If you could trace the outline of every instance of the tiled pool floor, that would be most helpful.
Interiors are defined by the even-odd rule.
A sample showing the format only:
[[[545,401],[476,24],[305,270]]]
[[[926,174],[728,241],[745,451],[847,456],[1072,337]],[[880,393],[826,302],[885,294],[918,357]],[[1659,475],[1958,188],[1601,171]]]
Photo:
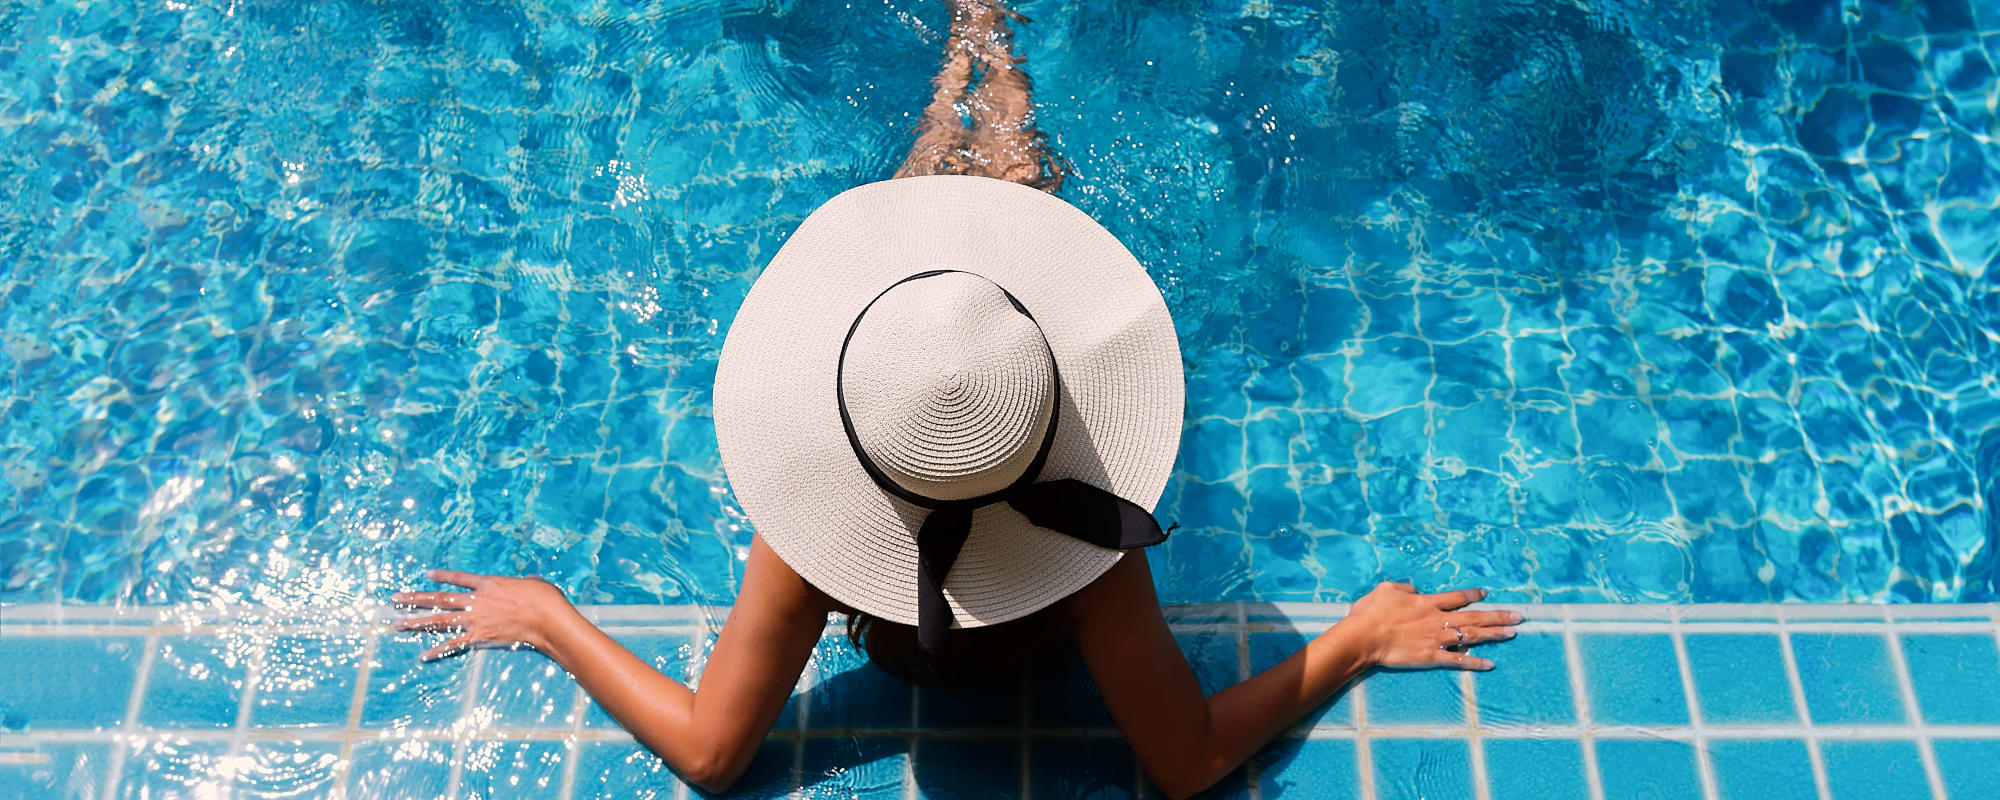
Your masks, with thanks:
[[[1492,673],[1378,673],[1350,688],[1210,793],[1217,797],[1408,798],[1993,798],[2000,743],[2000,605],[1898,606],[1542,606],[1518,606],[1531,617],[1516,640],[1484,648],[1500,667]],[[537,653],[490,650],[432,665],[415,662],[423,641],[373,624],[271,624],[268,610],[109,609],[15,606],[0,612],[0,797],[291,796],[406,797],[685,797],[691,794]],[[1119,797],[1152,794],[1078,666],[955,694],[913,689],[866,667],[832,630],[737,795],[824,797]],[[1341,616],[1344,605],[1220,604],[1172,607],[1173,628],[1210,691],[1278,660]],[[664,669],[692,676],[709,642],[714,609],[618,606],[586,609],[620,639]]]

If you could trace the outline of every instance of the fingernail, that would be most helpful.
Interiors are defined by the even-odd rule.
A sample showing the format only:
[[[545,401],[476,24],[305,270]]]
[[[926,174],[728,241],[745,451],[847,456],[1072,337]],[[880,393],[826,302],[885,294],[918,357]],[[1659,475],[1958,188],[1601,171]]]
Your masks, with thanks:
[[[1481,671],[1491,671],[1495,666],[1492,661],[1484,661],[1481,666]]]
[[[408,620],[399,620],[394,623],[394,627],[398,629],[406,629],[410,626]]]
[[[1516,628],[1512,626],[1508,626],[1501,629],[1501,634],[1508,638],[1514,637],[1516,633]]]
[[[1510,623],[1514,623],[1516,624],[1522,622],[1524,618],[1522,613],[1517,611],[1507,613],[1507,618]]]
[[[405,593],[396,593],[391,595],[392,602],[404,602],[408,599],[408,595]]]

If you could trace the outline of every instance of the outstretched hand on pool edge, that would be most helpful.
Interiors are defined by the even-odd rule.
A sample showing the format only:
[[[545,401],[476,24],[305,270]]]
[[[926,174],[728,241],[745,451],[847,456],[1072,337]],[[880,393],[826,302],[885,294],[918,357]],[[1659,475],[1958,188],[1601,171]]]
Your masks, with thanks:
[[[461,653],[474,646],[500,647],[522,645],[546,650],[549,632],[557,626],[582,619],[561,590],[538,577],[505,577],[439,569],[427,572],[428,579],[469,589],[464,592],[399,592],[390,597],[397,605],[445,611],[434,615],[400,620],[394,624],[398,630],[461,633],[457,636],[420,654],[420,660],[431,661]]]
[[[1523,614],[1515,611],[1470,611],[1460,610],[1487,597],[1485,589],[1471,588],[1432,594],[1419,594],[1412,584],[1384,581],[1355,603],[1349,616],[1336,626],[1357,626],[1363,642],[1369,642],[1367,660],[1375,666],[1400,669],[1450,667],[1485,671],[1495,667],[1491,660],[1468,655],[1463,649],[1477,644],[1512,639]]]

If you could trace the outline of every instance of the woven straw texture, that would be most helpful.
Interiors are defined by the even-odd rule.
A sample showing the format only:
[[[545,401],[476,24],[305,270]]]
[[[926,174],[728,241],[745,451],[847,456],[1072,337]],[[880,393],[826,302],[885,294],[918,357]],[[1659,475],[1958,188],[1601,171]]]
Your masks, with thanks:
[[[1006,488],[1030,466],[1045,433],[1055,392],[1050,351],[1036,323],[1019,313],[996,284],[968,273],[950,272],[894,286],[865,312],[849,345],[841,385],[857,437],[872,460],[897,483],[921,495],[943,500],[970,499]]]
[[[1079,210],[1046,193],[1008,182],[968,176],[927,176],[867,184],[835,196],[805,220],[759,277],[732,322],[717,369],[714,414],[723,466],[739,501],[765,542],[810,584],[860,611],[909,625],[917,621],[917,531],[927,511],[892,497],[873,484],[853,454],[839,419],[836,382],[841,344],[856,316],[888,286],[915,273],[944,268],[974,273],[1013,293],[1034,316],[1033,324],[983,293],[972,276],[934,276],[897,287],[868,313],[849,350],[849,410],[872,458],[899,482],[933,496],[998,488],[1022,468],[1021,443],[1039,443],[1042,418],[1033,413],[1042,337],[1061,373],[1060,423],[1041,479],[1079,478],[1152,509],[1173,467],[1183,412],[1182,366],[1171,317],[1152,279],[1116,238]],[[1121,554],[1031,525],[1001,503],[975,511],[972,531],[943,587],[959,626],[1009,621],[1043,608],[1098,578]],[[936,335],[943,320],[979,329],[977,337]]]

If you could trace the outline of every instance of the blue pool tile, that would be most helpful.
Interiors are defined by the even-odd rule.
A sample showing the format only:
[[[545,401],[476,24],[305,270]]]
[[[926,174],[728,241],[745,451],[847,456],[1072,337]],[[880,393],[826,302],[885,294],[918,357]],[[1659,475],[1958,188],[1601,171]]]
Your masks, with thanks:
[[[152,664],[139,719],[142,724],[158,728],[224,728],[235,725],[247,671],[248,648],[239,640],[205,636],[173,636],[161,638]]]
[[[1586,800],[1588,793],[1580,741],[1571,739],[1489,739],[1482,740],[1491,800]]]
[[[1684,725],[1688,723],[1687,708],[1676,656],[1670,636],[1649,634],[1580,634],[1576,636],[1583,667],[1591,719],[1598,724],[1627,725]]]
[[[1196,795],[1201,800],[1249,800],[1251,795],[1248,763],[1233,770]],[[1147,778],[1139,782],[1140,796],[1144,800],[1165,800],[1169,796]],[[1265,754],[1261,751],[1252,755],[1252,760],[1260,760]]]
[[[1656,798],[1692,798],[1701,796],[1701,788],[1697,777],[1694,750],[1691,743],[1667,740],[1616,740],[1599,738],[1595,745],[1600,778],[1605,800],[1652,800]]]
[[[1367,716],[1367,724],[1372,727],[1408,725],[1448,725],[1464,723],[1464,696],[1459,683],[1460,671],[1449,669],[1425,670],[1382,670],[1370,673],[1364,678]]]
[[[1821,749],[1830,791],[1834,800],[1877,800],[1881,798],[1916,798],[1929,796],[1928,782],[1916,742],[1907,740],[1821,740]]]
[[[439,728],[451,725],[458,720],[463,709],[464,685],[470,658],[459,656],[432,662],[420,662],[417,656],[438,642],[435,637],[400,636],[381,638],[371,659],[368,687],[364,697],[360,725],[364,728]]]
[[[748,768],[725,795],[713,795],[689,785],[689,797],[769,798],[785,796],[797,783],[793,762],[795,742],[770,738],[760,747]]]
[[[351,638],[320,635],[287,635],[275,637],[268,648],[265,664],[258,677],[255,703],[250,720],[253,726],[276,727],[345,727],[352,702],[361,650],[360,643]]]
[[[483,659],[478,688],[468,717],[482,727],[523,728],[567,727],[571,723],[578,687],[563,668],[543,654],[530,650],[493,650],[478,651],[474,656]]]
[[[1105,737],[1082,739],[1038,739],[1032,742],[1028,771],[1032,796],[1058,798],[1087,797],[1105,800],[1135,796],[1136,774],[1132,751],[1122,738]]]
[[[36,730],[111,727],[122,723],[145,644],[144,638],[125,636],[87,637],[41,637],[9,634],[0,638],[0,674],[7,676],[7,690],[0,694],[0,730]]]
[[[1183,634],[1175,637],[1205,696],[1211,695],[1236,683],[1239,675],[1237,648],[1234,634]]]
[[[1806,742],[1794,739],[1710,739],[1707,744],[1720,800],[1815,800],[1818,796]]]
[[[680,782],[661,759],[635,742],[584,742],[578,746],[574,796],[588,800],[673,800]]]
[[[136,743],[127,749],[116,796],[123,800],[147,800],[164,797],[195,797],[218,796],[230,787],[223,775],[223,762],[229,746],[227,742],[191,742],[160,738]]]
[[[1231,623],[1237,620],[1237,604],[1227,602],[1162,606],[1163,615],[1170,624],[1205,623]],[[1287,619],[1273,609],[1267,608],[1247,609],[1246,616],[1253,621],[1282,620]]]
[[[246,744],[237,763],[233,797],[265,798],[326,797],[335,796],[341,757],[338,742],[272,741],[253,741]]]
[[[904,781],[908,759],[909,740],[901,739],[839,737],[808,740],[805,744],[801,773],[801,783],[805,798],[842,798],[854,800],[900,800],[904,795]]]
[[[647,634],[612,632],[613,637],[643,661],[670,677],[686,682],[688,662],[695,656],[693,642],[688,636],[680,634]],[[596,701],[586,697],[582,725],[587,729],[618,727],[618,723],[608,715]],[[795,713],[795,706],[788,701],[786,719],[779,723],[779,727],[789,727],[790,714]]]
[[[1080,654],[1072,654],[1054,663],[1038,667],[1029,673],[1029,721],[1034,728],[1104,726],[1113,724],[1108,710]]]
[[[1457,798],[1473,796],[1468,745],[1463,739],[1395,739],[1371,740],[1375,796],[1380,800],[1423,800],[1429,798]]]
[[[1879,635],[1808,633],[1792,633],[1791,639],[1802,687],[1813,723],[1821,725],[1850,724],[1900,723],[1905,721],[1904,710],[1892,669],[1885,638]]]
[[[560,742],[530,741],[477,741],[470,744],[463,755],[458,797],[464,800],[491,800],[496,798],[551,797],[558,793],[567,748]]]
[[[42,742],[28,748],[0,750],[0,753],[20,756],[13,760],[0,760],[0,797],[28,798],[47,797],[93,798],[102,796],[112,745],[105,743]]]
[[[1473,674],[1482,726],[1505,725],[1571,724],[1576,721],[1575,706],[1572,694],[1563,639],[1559,634],[1527,633],[1512,640],[1483,645],[1479,649],[1480,655],[1495,662],[1495,670]]]
[[[1303,633],[1285,631],[1281,632],[1256,632],[1248,635],[1248,649],[1251,673],[1255,675],[1269,669],[1303,648],[1313,637]],[[1338,727],[1352,727],[1354,710],[1353,691],[1354,683],[1349,683],[1298,723],[1299,727],[1329,726]]]
[[[918,739],[914,763],[914,777],[918,796],[930,800],[971,800],[977,798],[1006,798],[1019,796],[1021,792],[1021,771],[1022,741],[1018,739],[954,739]]]
[[[907,728],[911,726],[912,685],[869,663],[866,655],[855,651],[844,637],[828,636],[821,640],[813,656],[818,670],[813,684],[804,694],[810,710],[806,723],[813,729],[842,728]]]
[[[1902,647],[1923,720],[1931,724],[1965,724],[2000,725],[2000,682],[1992,679],[1993,673],[2000,668],[2000,651],[1993,636],[1985,634],[1907,634],[1902,637]]]
[[[1931,745],[1949,800],[1974,800],[1992,795],[1995,789],[1994,778],[1996,764],[2000,764],[2000,740],[1934,739]]]
[[[976,680],[948,686],[922,686],[917,689],[918,725],[925,728],[986,729],[1014,730],[1022,727],[1025,708],[1025,681],[1017,677],[999,680]]]
[[[1796,705],[1785,672],[1781,642],[1775,634],[1691,634],[1684,636],[1695,690],[1705,724],[1796,723],[1797,719]]]
[[[1269,745],[1256,757],[1260,772],[1259,783],[1262,796],[1268,800],[1280,798],[1302,800],[1354,800],[1360,797],[1359,774],[1356,747],[1352,741],[1335,739],[1282,739]]]
[[[354,746],[348,780],[349,796],[363,798],[403,798],[409,800],[438,800],[446,797],[454,745],[452,741],[386,739],[357,741]]]

